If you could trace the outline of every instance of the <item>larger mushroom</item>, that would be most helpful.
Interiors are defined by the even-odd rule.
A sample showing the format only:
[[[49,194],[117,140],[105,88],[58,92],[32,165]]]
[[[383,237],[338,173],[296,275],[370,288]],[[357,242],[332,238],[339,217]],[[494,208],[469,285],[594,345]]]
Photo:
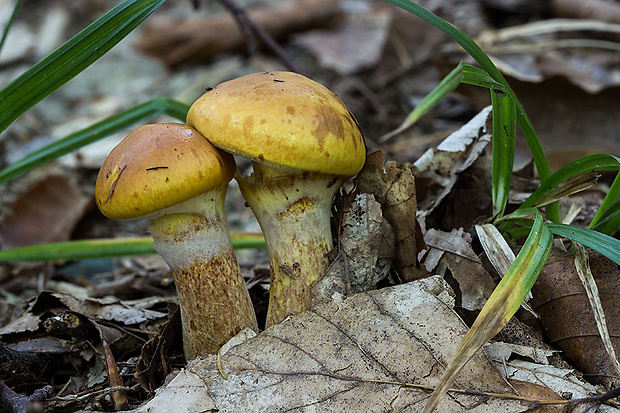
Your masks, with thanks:
[[[216,353],[221,346],[243,328],[258,329],[253,307],[232,246],[224,211],[224,201],[228,183],[232,179],[236,166],[232,156],[215,148],[193,128],[182,124],[158,124],[139,127],[114,148],[104,162],[97,178],[95,194],[97,205],[103,214],[112,219],[131,219],[152,218],[149,228],[154,240],[154,247],[170,267],[174,277],[181,309],[184,350],[187,360],[204,353]]]
[[[246,200],[256,216],[265,237],[271,269],[270,298],[266,326],[278,323],[290,313],[297,314],[309,308],[312,300],[312,288],[325,271],[328,264],[327,254],[333,246],[330,224],[331,205],[336,192],[347,179],[359,172],[365,161],[366,152],[363,137],[356,121],[342,101],[325,87],[299,74],[287,72],[267,72],[252,74],[223,83],[210,90],[193,104],[186,120],[217,147],[225,151],[252,159],[254,172],[244,177],[239,172],[235,177]]]

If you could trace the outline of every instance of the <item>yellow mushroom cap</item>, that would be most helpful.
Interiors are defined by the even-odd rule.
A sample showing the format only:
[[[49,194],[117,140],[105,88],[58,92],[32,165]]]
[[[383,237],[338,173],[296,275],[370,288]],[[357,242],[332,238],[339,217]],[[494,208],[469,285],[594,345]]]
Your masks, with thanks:
[[[299,74],[288,72],[262,72],[241,77],[221,84],[207,92],[191,106],[186,122],[195,128],[217,147],[231,153],[249,158],[275,168],[282,167],[343,176],[353,176],[361,169],[365,161],[365,146],[363,137],[356,121],[343,102],[332,92],[323,86]]]
[[[187,200],[209,190],[226,185],[232,179],[236,167],[233,156],[218,150],[193,128],[186,124],[163,124],[145,125],[136,129],[114,148],[104,162],[97,177],[95,195],[97,205],[103,214],[112,219],[124,219],[139,218]]]

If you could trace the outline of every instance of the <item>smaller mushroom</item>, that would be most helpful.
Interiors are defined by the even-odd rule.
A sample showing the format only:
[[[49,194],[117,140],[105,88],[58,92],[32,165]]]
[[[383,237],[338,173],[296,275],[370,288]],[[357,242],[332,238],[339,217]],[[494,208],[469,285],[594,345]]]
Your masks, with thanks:
[[[289,314],[296,314],[308,309],[312,302],[313,288],[328,266],[327,254],[333,247],[330,219],[333,197],[344,182],[360,171],[365,161],[366,151],[362,134],[356,121],[343,102],[332,92],[323,86],[299,74],[288,72],[265,72],[251,74],[221,84],[207,92],[193,104],[188,113],[187,123],[194,127],[215,146],[223,150],[252,160],[253,172],[245,176],[238,173],[235,177],[242,193],[261,226],[265,239],[271,267],[270,297],[266,325],[270,326],[281,321]]]
[[[103,214],[112,219],[152,219],[149,228],[154,240],[154,247],[170,267],[174,277],[181,308],[184,351],[188,360],[204,353],[216,353],[220,347],[241,330],[247,328],[258,330],[254,310],[233,249],[224,210],[224,204],[228,182],[232,179],[236,166],[232,156],[215,148],[193,128],[183,124],[143,125],[131,133],[113,149],[103,164],[97,178],[95,194],[97,205]]]

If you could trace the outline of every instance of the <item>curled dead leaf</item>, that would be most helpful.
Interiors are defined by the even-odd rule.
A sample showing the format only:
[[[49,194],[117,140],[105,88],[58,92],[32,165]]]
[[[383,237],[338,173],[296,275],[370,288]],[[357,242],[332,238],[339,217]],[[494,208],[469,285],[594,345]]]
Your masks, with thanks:
[[[357,177],[355,182],[359,192],[373,194],[382,207],[383,215],[393,228],[396,239],[396,251],[393,265],[405,282],[420,278],[421,274],[427,275],[419,270],[416,254],[416,218],[417,204],[415,180],[410,170],[399,166],[396,162],[390,161],[384,164],[384,153],[376,152],[369,155],[364,167]]]
[[[324,276],[315,286],[315,300],[325,298],[331,298],[334,292],[346,295],[370,290],[375,288],[377,283],[386,277],[390,269],[394,253],[395,246],[394,233],[390,224],[383,218],[380,205],[375,200],[373,195],[367,194],[358,194],[353,200],[351,205],[343,214],[341,225],[342,232],[339,244],[339,253],[326,272]]]

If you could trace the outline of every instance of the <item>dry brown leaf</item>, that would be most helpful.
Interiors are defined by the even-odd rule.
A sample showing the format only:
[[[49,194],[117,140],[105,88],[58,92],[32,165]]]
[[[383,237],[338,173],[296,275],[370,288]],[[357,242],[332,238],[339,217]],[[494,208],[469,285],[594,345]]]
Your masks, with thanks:
[[[147,309],[139,309],[136,302],[131,306],[125,304],[119,300],[109,301],[111,300],[88,298],[90,299],[79,299],[67,294],[55,293],[44,291],[37,298],[33,304],[31,310],[36,313],[50,306],[50,302],[59,304],[74,312],[82,314],[87,317],[92,319],[117,322],[126,325],[136,325],[148,321],[167,317],[167,315],[160,312]]]
[[[450,275],[459,287],[453,286],[457,293],[457,300],[456,305],[470,311],[481,310],[494,289],[496,285],[491,276],[486,270],[471,246],[471,240],[468,234],[464,233],[462,229],[452,231],[451,233],[431,229],[426,232],[424,239],[429,248],[423,260],[425,267],[433,274],[445,274],[446,270],[450,270]]]
[[[421,411],[431,388],[437,384],[447,362],[452,356],[467,328],[453,311],[418,282],[411,283],[352,296],[340,303],[330,302],[323,303],[300,315],[294,316],[233,348],[220,358],[209,355],[195,360],[152,400],[135,412],[190,412],[209,411],[232,412],[319,411],[324,412]],[[520,400],[516,392],[482,353],[477,353],[458,378],[455,385],[462,391],[454,391],[440,403],[439,412],[523,412],[531,405],[531,401]]]
[[[491,139],[487,126],[491,107],[486,107],[466,124],[443,141],[435,148],[428,149],[414,164],[412,170],[417,182],[424,181],[425,185],[418,185],[418,191],[425,194],[419,198],[418,217],[423,228],[435,228],[448,230],[461,227],[471,227],[475,219],[491,211],[490,181],[487,177],[490,173],[490,165],[486,165],[480,156]]]
[[[5,248],[17,247],[35,244],[64,241],[68,240],[75,225],[82,216],[91,201],[90,197],[83,195],[67,178],[57,175],[53,175],[44,178],[34,184],[21,194],[18,198],[10,207],[10,211],[2,223],[2,243]]]
[[[170,372],[169,357],[174,349],[182,349],[182,340],[179,333],[181,330],[181,318],[179,306],[170,309],[170,317],[155,336],[142,346],[140,357],[136,365],[136,377],[141,386],[149,392],[154,392],[156,388],[162,385],[166,377]]]
[[[67,313],[90,319],[93,323],[99,321],[116,323],[128,326],[134,326],[147,322],[165,318],[166,314],[144,308],[139,308],[139,301],[134,301],[132,306],[127,305],[120,301],[112,301],[100,299],[79,299],[67,294],[43,291],[29,304],[27,309],[22,316],[17,318],[10,323],[0,328],[0,336],[16,334],[26,334],[34,332],[40,329],[43,319],[42,314],[49,316],[53,314]],[[105,326],[98,326],[98,329],[107,331]]]
[[[396,252],[393,265],[404,281],[410,281],[421,276],[417,265],[416,248],[416,218],[417,204],[415,180],[410,170],[400,167],[396,162],[390,161],[384,164],[384,155],[380,152],[369,154],[364,167],[355,180],[356,187],[359,192],[373,194],[375,198],[382,206],[383,215],[393,228],[396,240]]]
[[[382,57],[384,47],[388,39],[394,8],[375,7],[362,14],[352,14],[335,30],[317,30],[295,36],[293,42],[311,51],[318,59],[322,67],[333,69],[342,75],[349,75],[376,66]]]
[[[600,338],[590,304],[576,270],[574,263],[574,254],[558,253],[550,257],[532,290],[533,296],[532,305],[539,314],[545,335],[571,359],[590,381],[604,385],[609,388],[617,386],[620,379],[612,364]],[[598,287],[607,322],[609,333],[616,350],[620,349],[620,307],[618,303],[620,267],[612,261],[597,253],[590,253],[590,266]]]

